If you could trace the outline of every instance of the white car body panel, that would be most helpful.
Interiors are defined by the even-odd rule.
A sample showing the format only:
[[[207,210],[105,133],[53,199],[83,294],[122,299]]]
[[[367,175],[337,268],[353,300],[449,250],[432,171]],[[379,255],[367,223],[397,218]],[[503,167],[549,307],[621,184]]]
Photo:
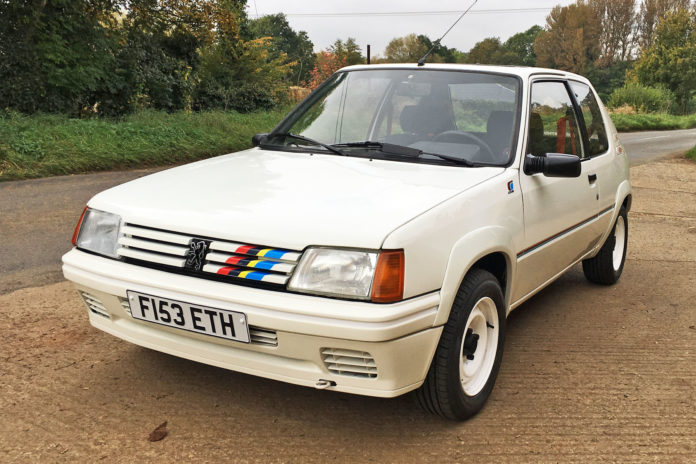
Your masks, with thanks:
[[[127,222],[163,229],[300,251],[309,245],[317,245],[379,249],[386,235],[418,214],[474,185],[502,172],[503,168],[459,169],[442,166],[340,157],[334,155],[267,151],[256,148],[174,168],[126,183],[98,194],[89,203],[90,207],[118,214]]]
[[[379,304],[276,291],[202,279],[105,258],[74,249],[64,256],[64,274],[78,289],[101,299],[107,315],[89,314],[95,327],[137,344],[220,367],[307,386],[384,397],[397,396],[421,386],[458,290],[468,271],[483,257],[497,256],[506,264],[502,285],[508,313],[581,260],[596,255],[610,232],[623,202],[630,204],[631,187],[628,178],[628,161],[606,109],[599,103],[609,139],[608,153],[583,162],[582,175],[574,180],[523,174],[531,84],[534,79],[571,79],[591,85],[582,77],[560,71],[529,68],[427,64],[427,69],[491,72],[518,76],[522,80],[520,126],[513,158],[509,166],[471,168],[378,160],[321,154],[280,152],[256,148],[167,170],[102,192],[89,201],[89,207],[120,215],[123,222],[197,236],[299,251],[313,245],[378,250],[405,250],[405,282],[402,302]],[[250,325],[277,330],[277,347],[246,345],[151,325],[131,318],[123,302],[128,290],[244,313]],[[327,347],[367,353],[373,357],[379,372],[376,378],[349,377],[328,371],[321,353]],[[381,65],[385,68],[418,68],[414,65]],[[597,174],[596,184],[588,184],[588,174]],[[346,70],[374,69],[359,65]]]

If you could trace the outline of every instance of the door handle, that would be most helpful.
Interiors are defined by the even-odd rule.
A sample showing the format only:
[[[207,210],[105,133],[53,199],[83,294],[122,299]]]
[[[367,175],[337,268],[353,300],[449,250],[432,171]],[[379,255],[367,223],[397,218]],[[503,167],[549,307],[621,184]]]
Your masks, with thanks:
[[[595,183],[597,179],[597,175],[593,173],[588,175],[588,180],[590,184],[591,184]]]

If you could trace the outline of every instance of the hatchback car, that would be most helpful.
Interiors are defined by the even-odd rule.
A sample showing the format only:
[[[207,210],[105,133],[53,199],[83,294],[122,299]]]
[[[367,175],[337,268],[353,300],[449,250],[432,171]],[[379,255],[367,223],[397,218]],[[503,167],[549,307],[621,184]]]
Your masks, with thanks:
[[[464,419],[479,411],[492,391],[502,358],[507,314],[579,262],[590,282],[613,285],[622,273],[626,251],[631,193],[627,157],[607,112],[586,78],[565,72],[537,68],[416,64],[347,67],[337,72],[298,105],[274,130],[254,137],[254,148],[170,169],[110,189],[91,198],[75,230],[72,249],[63,257],[65,277],[74,282],[86,305],[91,325],[135,344],[223,368],[315,388],[392,398],[412,391],[424,409],[451,419]]]

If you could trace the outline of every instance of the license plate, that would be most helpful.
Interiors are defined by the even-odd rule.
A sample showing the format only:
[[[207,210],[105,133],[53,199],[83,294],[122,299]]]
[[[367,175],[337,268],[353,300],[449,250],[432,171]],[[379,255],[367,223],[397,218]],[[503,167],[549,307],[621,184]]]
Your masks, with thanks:
[[[246,343],[251,342],[245,314],[237,312],[193,304],[132,291],[127,291],[132,317],[137,319],[192,332]]]

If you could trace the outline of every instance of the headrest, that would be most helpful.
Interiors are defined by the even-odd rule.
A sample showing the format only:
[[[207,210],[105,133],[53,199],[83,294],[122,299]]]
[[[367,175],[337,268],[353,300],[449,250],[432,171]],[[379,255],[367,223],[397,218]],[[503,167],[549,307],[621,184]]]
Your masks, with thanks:
[[[455,127],[451,117],[451,113],[444,104],[440,105],[429,102],[422,102],[417,105],[406,106],[402,111],[400,117],[400,121],[401,127],[405,132],[423,135],[435,135],[445,131],[455,129]]]
[[[489,134],[494,133],[500,133],[500,135],[511,135],[513,127],[514,117],[514,111],[492,111],[487,122],[487,131]]]
[[[418,114],[417,105],[410,105],[404,107],[400,115],[400,124],[403,131],[407,133],[413,133],[417,132],[418,122]]]

